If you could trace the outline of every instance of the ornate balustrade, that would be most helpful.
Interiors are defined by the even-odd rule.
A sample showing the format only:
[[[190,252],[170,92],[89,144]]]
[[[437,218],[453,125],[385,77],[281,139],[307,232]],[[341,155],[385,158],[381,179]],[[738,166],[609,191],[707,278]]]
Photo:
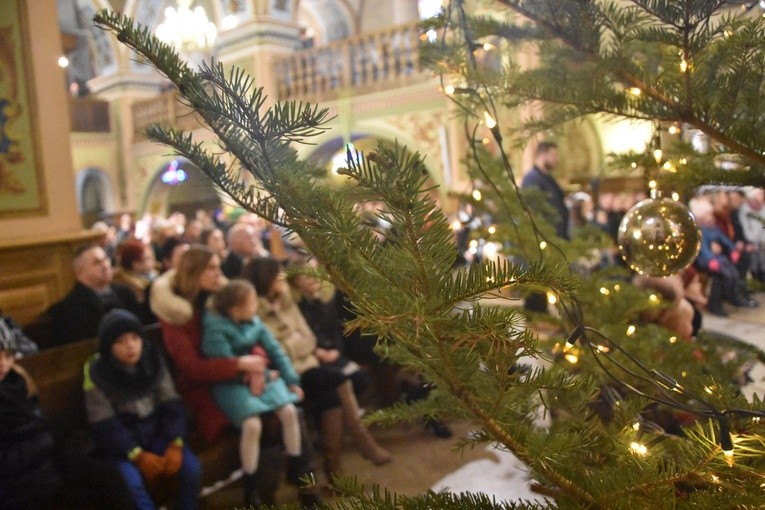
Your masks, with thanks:
[[[144,132],[149,125],[156,123],[171,125],[184,130],[192,130],[200,127],[200,121],[192,108],[178,101],[175,91],[170,90],[155,98],[137,102],[132,105],[133,122],[135,141],[146,140]]]
[[[275,62],[273,69],[278,98],[282,100],[297,99],[315,102],[334,100],[341,96],[357,95],[393,89],[422,82],[428,79],[430,75],[421,71],[419,64],[419,27],[415,23],[393,27],[335,42],[326,46],[302,50]],[[135,141],[145,140],[144,131],[151,123],[169,124],[181,129],[193,130],[199,126],[199,121],[191,109],[177,101],[174,91],[169,91],[155,98],[135,103],[132,108]]]
[[[424,80],[428,77],[420,70],[418,57],[419,31],[417,24],[407,24],[334,42],[326,46],[299,51],[275,63],[274,69],[279,100],[306,99],[314,102],[336,99],[342,93],[355,95],[401,87]]]

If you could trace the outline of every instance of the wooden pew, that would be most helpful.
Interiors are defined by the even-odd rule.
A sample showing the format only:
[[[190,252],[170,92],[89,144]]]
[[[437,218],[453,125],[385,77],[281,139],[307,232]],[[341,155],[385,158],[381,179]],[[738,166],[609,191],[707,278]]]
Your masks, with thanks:
[[[74,434],[87,428],[82,386],[83,382],[83,367],[86,361],[98,348],[98,339],[91,339],[43,350],[34,355],[23,358],[17,362],[31,375],[38,389],[40,408],[57,434]],[[240,466],[238,431],[231,428],[213,443],[206,443],[192,428],[188,438],[188,444],[198,457],[203,466],[203,487],[209,488],[202,493],[209,494],[213,492],[210,488],[222,486],[221,481],[227,480]],[[274,414],[272,419],[264,419],[260,469],[270,473],[269,483],[277,484],[284,471],[281,449],[281,432]],[[152,325],[146,328],[146,338],[164,352],[159,325]],[[168,503],[172,501],[171,494],[155,494],[158,502]]]

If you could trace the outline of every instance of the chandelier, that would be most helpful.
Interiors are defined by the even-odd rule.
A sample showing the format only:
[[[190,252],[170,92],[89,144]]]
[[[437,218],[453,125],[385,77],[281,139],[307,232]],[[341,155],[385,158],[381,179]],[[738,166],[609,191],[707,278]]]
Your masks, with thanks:
[[[174,47],[181,54],[203,51],[211,48],[217,35],[216,25],[208,19],[203,7],[198,6],[191,10],[192,0],[176,0],[178,8],[168,7],[165,11],[165,19],[156,29],[156,36],[162,41]]]

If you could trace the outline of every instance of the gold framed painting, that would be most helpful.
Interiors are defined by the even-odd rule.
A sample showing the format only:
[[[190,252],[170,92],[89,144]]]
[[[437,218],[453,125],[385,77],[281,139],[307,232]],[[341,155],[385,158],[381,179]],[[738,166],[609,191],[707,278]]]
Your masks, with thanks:
[[[0,218],[39,215],[46,214],[47,204],[44,198],[44,184],[41,171],[41,159],[38,150],[39,145],[38,122],[33,90],[34,78],[32,72],[30,44],[25,0],[2,0],[0,4]]]

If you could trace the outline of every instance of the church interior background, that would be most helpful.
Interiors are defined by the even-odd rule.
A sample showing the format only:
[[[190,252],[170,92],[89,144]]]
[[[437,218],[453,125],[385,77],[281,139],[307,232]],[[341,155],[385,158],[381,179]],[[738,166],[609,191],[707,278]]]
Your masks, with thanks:
[[[270,101],[293,100],[316,102],[330,110],[330,129],[312,145],[297,145],[298,152],[326,169],[327,179],[341,181],[333,171],[349,144],[363,152],[381,140],[424,155],[431,182],[436,184],[440,200],[447,213],[457,207],[449,191],[468,192],[472,185],[460,163],[466,149],[460,121],[434,75],[419,66],[418,43],[428,36],[417,24],[440,9],[442,0],[194,0],[83,0],[9,0],[4,17],[17,61],[3,64],[26,70],[17,85],[26,93],[27,132],[15,135],[27,140],[33,188],[26,190],[35,203],[28,207],[1,206],[10,203],[12,191],[0,192],[0,306],[23,324],[65,294],[73,283],[68,267],[74,248],[94,235],[88,229],[96,220],[116,220],[122,213],[164,215],[219,207],[227,202],[189,162],[170,155],[168,149],[147,140],[142,131],[151,123],[160,122],[195,131],[202,139],[211,140],[186,107],[177,101],[166,81],[110,35],[92,26],[91,17],[103,7],[128,15],[155,32],[164,21],[166,9],[186,3],[204,10],[214,37],[207,48],[189,49],[185,55],[191,64],[211,59],[246,70],[265,91]],[[562,157],[557,177],[568,191],[584,190],[594,178],[604,186],[640,186],[628,179],[608,179],[607,154],[642,150],[653,135],[650,123],[616,122],[594,117],[555,133]],[[512,152],[512,165],[518,175],[531,164],[530,145]],[[531,64],[534,55],[522,56]],[[499,66],[503,55],[495,55]]]

